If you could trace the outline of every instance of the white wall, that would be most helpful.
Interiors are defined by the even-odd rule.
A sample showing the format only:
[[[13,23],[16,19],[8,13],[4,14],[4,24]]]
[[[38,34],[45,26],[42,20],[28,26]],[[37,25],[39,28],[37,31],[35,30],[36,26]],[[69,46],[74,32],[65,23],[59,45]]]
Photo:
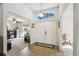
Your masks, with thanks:
[[[64,50],[62,49],[62,28],[63,26],[62,26],[62,20],[63,20],[62,18],[64,18],[65,17],[67,19],[66,17],[69,17],[67,16],[65,17],[66,14],[68,14],[70,12],[71,9],[70,9],[69,12],[68,11],[67,9],[68,9],[69,6],[70,4],[70,3],[61,3],[59,4],[59,18],[58,21],[60,21],[60,28],[58,28],[58,31],[59,33],[58,33],[58,36],[59,36],[59,46],[61,51]],[[72,16],[70,18],[72,18]],[[68,12],[68,13],[67,13]],[[70,13],[71,14],[71,13]]]
[[[59,7],[60,9],[60,13],[59,11],[61,17],[62,14],[63,16],[64,11],[65,12],[69,5],[69,3],[60,3]]]
[[[73,47],[73,4],[69,4],[69,5],[66,9],[62,16],[62,34],[67,34],[67,39],[70,40],[70,41]]]
[[[37,23],[32,21],[33,24],[34,22],[35,26],[34,27],[36,28],[33,28],[31,27],[30,37],[31,41],[30,39],[31,43],[37,42],[37,27],[38,27]]]

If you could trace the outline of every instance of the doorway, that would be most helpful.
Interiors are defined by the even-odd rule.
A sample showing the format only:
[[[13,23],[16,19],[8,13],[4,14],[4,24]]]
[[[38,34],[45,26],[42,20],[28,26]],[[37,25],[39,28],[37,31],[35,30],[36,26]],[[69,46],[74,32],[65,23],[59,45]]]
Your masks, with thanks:
[[[7,17],[7,54],[13,56],[11,55],[16,55],[17,53],[18,52],[25,48],[25,47],[29,45],[29,43],[27,43],[24,39],[27,32],[30,34],[30,22],[25,19],[25,18],[18,16],[15,14],[10,13]],[[16,29],[16,33],[15,31]]]
[[[37,42],[39,42],[49,44],[56,45],[57,37],[57,20],[53,20],[53,21],[40,22],[37,23]]]

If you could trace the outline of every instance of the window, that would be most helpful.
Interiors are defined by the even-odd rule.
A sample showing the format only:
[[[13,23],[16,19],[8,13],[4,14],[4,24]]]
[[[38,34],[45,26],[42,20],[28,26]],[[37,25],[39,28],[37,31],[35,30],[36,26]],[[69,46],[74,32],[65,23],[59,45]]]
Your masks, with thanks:
[[[45,12],[38,15],[38,20],[47,20],[54,17],[55,14],[52,12]]]

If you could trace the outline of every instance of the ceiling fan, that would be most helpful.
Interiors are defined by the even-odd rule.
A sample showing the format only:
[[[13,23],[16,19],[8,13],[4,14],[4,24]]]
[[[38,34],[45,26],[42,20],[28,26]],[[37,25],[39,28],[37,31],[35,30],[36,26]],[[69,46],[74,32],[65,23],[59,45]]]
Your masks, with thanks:
[[[15,23],[23,23],[21,21],[17,21],[16,18],[12,18],[12,22]]]

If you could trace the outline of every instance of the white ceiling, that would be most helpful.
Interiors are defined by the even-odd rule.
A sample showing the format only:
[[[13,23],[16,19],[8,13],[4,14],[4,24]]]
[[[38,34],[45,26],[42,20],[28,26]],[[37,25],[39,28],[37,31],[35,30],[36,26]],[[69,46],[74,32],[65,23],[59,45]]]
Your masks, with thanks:
[[[41,9],[41,5],[42,7],[42,11],[43,10],[51,8],[59,7],[57,6],[60,4],[56,3],[42,3],[42,6],[41,4],[41,3],[25,3],[25,5],[32,9],[34,11],[40,11]]]

